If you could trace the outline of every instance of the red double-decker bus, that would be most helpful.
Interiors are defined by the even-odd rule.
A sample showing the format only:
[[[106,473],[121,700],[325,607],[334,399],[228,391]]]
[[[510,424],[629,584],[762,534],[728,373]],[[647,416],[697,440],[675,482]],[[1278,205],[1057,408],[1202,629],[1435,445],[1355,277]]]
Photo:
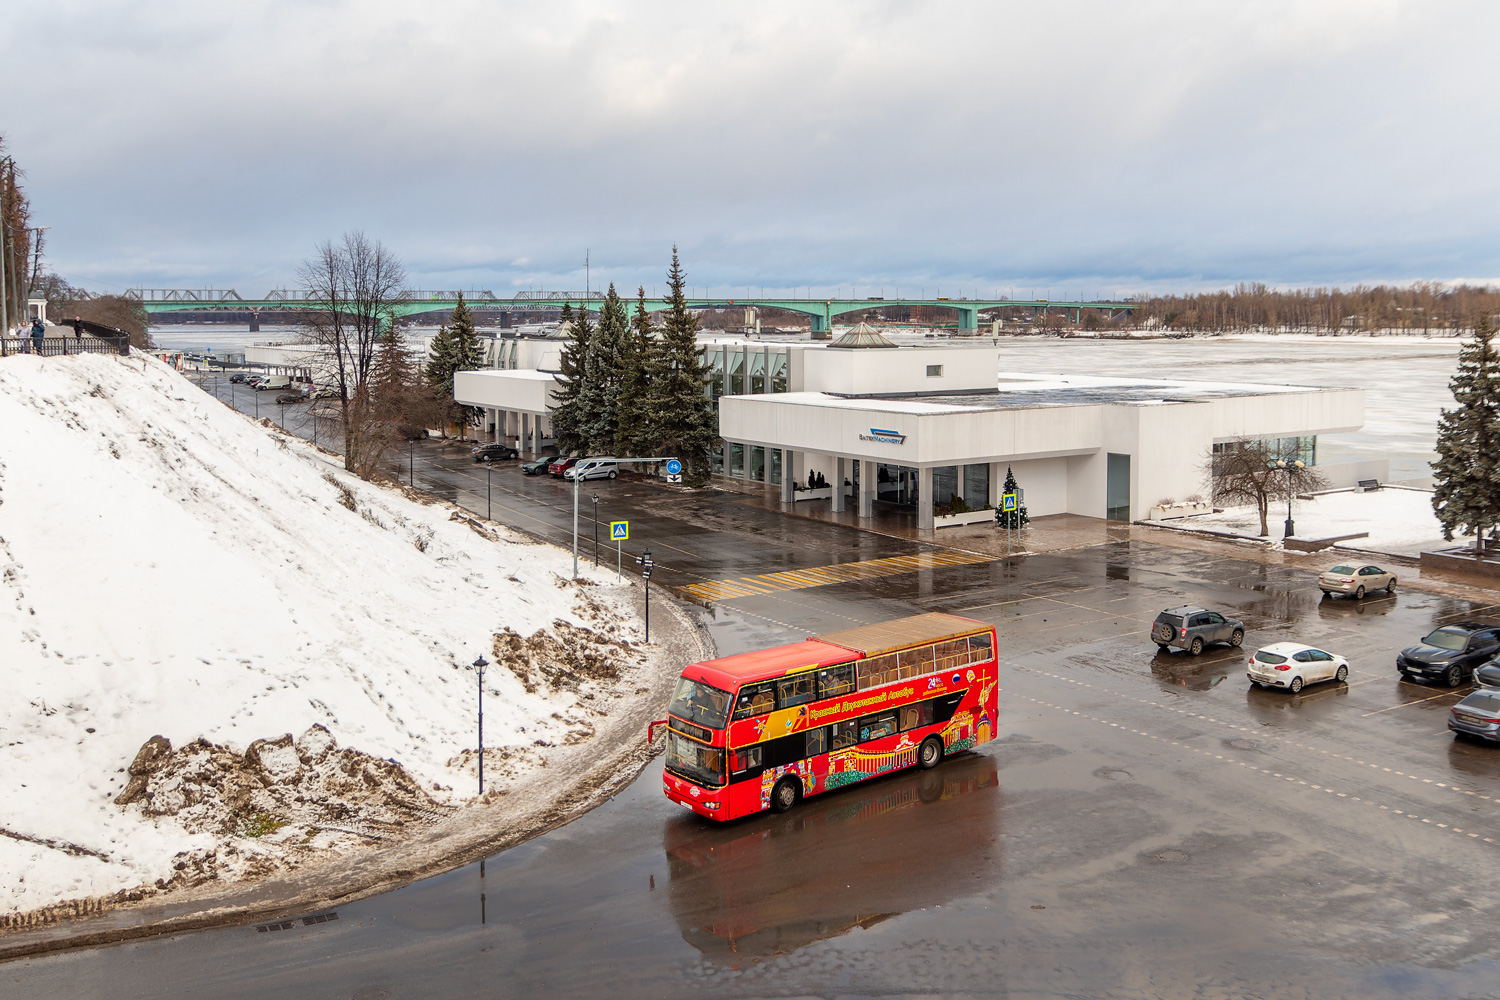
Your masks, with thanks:
[[[786,811],[803,798],[908,766],[933,767],[949,754],[966,750],[992,739],[998,705],[995,629],[985,623],[952,615],[933,613],[813,637],[801,642],[692,664],[682,672],[669,707],[664,789],[668,798],[712,819],[729,820],[767,809]]]

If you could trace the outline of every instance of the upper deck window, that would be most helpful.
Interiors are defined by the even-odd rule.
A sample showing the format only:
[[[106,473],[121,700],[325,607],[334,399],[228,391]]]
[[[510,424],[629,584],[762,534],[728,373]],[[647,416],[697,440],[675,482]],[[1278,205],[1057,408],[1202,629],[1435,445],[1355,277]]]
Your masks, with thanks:
[[[763,682],[742,687],[736,700],[733,713],[733,719],[738,720],[768,713],[775,708],[775,682]]]

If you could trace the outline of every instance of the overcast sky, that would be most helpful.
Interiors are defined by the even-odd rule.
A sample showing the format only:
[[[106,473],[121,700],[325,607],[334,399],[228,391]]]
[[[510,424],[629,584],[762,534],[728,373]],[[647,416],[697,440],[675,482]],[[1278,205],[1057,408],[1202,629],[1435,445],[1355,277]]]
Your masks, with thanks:
[[[1089,295],[1222,286],[1243,280],[1283,285],[1500,277],[1499,3],[1461,0],[1048,0],[1044,2],[546,3],[239,0],[235,3],[55,0],[8,7],[0,37],[8,58],[0,130],[21,167],[53,269],[88,288],[233,286],[246,296],[293,283],[295,266],[322,239],[360,228],[403,258],[416,288],[581,289],[589,250],[594,283],[658,289],[674,241],[695,289],[934,294]]]

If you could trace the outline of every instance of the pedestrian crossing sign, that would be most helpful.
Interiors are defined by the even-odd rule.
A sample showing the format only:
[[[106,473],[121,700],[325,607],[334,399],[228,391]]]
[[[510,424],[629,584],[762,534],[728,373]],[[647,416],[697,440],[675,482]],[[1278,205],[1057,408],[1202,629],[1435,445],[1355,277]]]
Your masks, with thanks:
[[[610,523],[610,540],[620,541],[629,540],[629,521],[614,521]]]
[[[1011,512],[1017,510],[1017,495],[1014,493],[1007,493],[1002,495],[1002,512]]]

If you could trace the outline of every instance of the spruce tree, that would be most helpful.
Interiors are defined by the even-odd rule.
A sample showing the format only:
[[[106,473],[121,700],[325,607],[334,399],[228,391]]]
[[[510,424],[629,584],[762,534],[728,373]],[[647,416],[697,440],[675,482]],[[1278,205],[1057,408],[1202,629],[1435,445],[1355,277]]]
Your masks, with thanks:
[[[453,372],[477,370],[483,366],[484,354],[471,313],[460,292],[449,326],[453,352],[453,366],[447,377],[448,397],[453,398]],[[481,407],[462,406],[454,402],[454,419],[463,427],[477,425],[484,415]]]
[[[554,406],[551,419],[554,434],[560,451],[564,454],[583,454],[588,444],[584,437],[585,415],[582,408],[587,404],[583,397],[587,374],[587,360],[593,329],[586,304],[575,313],[566,302],[563,311],[564,330],[572,337],[560,352],[558,386],[554,394]]]
[[[443,324],[430,343],[428,357],[423,373],[435,404],[435,415],[442,428],[442,433],[446,437],[448,424],[459,419],[453,399],[453,375],[456,370],[457,349],[452,334],[447,325]]]
[[[718,436],[715,412],[707,391],[709,370],[703,362],[696,342],[697,320],[686,308],[684,291],[685,279],[675,245],[668,275],[669,294],[664,300],[667,307],[661,334],[654,342],[648,367],[650,436],[658,454],[678,457],[684,465],[683,481],[692,487],[707,484],[710,469],[709,454]]]
[[[610,454],[615,443],[617,428],[617,402],[620,388],[621,356],[630,333],[629,322],[624,304],[611,282],[602,304],[597,325],[590,336],[584,364],[584,376],[578,395],[579,432],[586,454]]]
[[[997,526],[1017,531],[1029,523],[1029,518],[1026,507],[1020,504],[1018,497],[1017,509],[1013,511],[1006,511],[1002,509],[1003,499],[997,498],[995,511]],[[1019,487],[1010,466],[1008,465],[1003,487],[1002,494],[1016,493]]]
[[[414,436],[417,430],[425,427],[433,416],[432,397],[417,364],[402,339],[394,316],[390,316],[388,328],[378,338],[370,382],[373,407],[378,418],[404,436]]]
[[[620,384],[616,404],[616,432],[613,450],[619,456],[646,456],[658,454],[650,437],[648,378],[647,366],[650,360],[653,340],[653,327],[646,306],[643,285],[638,290],[636,308],[620,352]]]
[[[1457,530],[1476,534],[1475,558],[1482,556],[1484,535],[1500,524],[1500,412],[1500,356],[1493,342],[1494,330],[1488,315],[1482,315],[1476,323],[1472,340],[1463,345],[1450,387],[1458,407],[1443,412],[1438,425],[1437,460],[1433,465],[1436,487],[1432,503],[1446,540],[1452,540]]]

